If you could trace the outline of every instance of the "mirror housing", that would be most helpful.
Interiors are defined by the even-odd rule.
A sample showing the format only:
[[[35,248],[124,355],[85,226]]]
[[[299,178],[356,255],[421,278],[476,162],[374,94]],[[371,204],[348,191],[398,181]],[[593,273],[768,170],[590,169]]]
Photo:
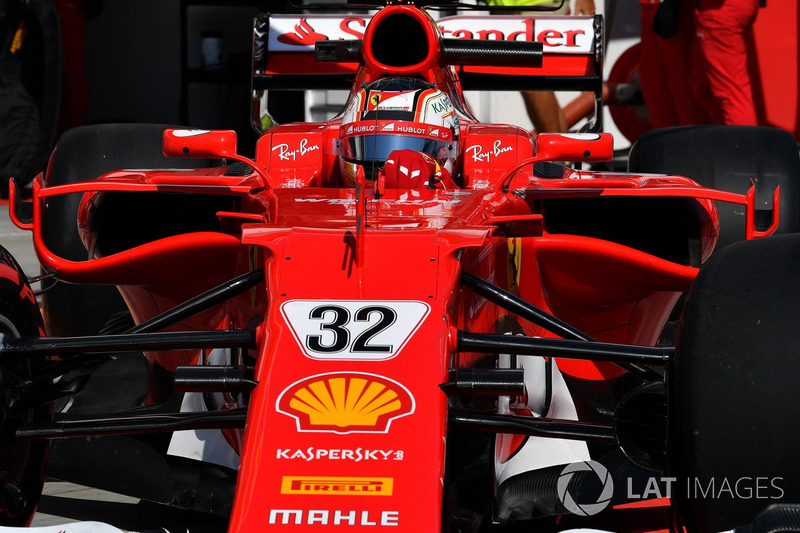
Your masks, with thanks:
[[[539,161],[610,161],[613,157],[613,135],[609,133],[540,133],[535,140],[535,158]]]
[[[237,154],[237,133],[231,130],[171,129],[166,129],[163,134],[162,149],[165,156],[170,157],[211,158],[229,158]]]

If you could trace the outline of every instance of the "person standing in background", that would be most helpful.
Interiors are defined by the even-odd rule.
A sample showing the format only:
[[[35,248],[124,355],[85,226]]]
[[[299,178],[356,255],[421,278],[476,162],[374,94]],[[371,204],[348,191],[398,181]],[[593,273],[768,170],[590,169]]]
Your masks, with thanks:
[[[657,128],[681,125],[714,124],[743,125],[757,125],[757,120],[748,66],[748,43],[758,10],[758,0],[640,0],[642,53],[639,66],[639,79],[652,126]]]
[[[750,77],[748,70],[748,41],[752,41],[752,30],[759,6],[759,0],[696,0],[694,11],[694,39],[692,45],[689,78],[692,91],[696,99],[709,115],[710,122],[714,124],[757,125],[757,120]]]
[[[704,109],[700,106],[692,92],[689,82],[689,72],[690,54],[694,31],[694,0],[639,0],[641,11],[641,56],[639,62],[639,81],[652,128],[659,128],[682,125],[706,124],[710,120]]]

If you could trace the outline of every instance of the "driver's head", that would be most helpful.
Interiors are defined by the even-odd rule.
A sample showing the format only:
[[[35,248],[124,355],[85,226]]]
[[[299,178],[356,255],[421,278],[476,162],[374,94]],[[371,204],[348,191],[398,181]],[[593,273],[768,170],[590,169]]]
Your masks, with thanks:
[[[458,154],[458,119],[452,104],[447,95],[432,84],[414,78],[384,78],[362,86],[347,106],[341,125],[340,136],[340,158],[345,184],[354,186],[357,166],[363,166],[367,179],[372,179],[393,151],[408,149],[429,154],[452,174]]]

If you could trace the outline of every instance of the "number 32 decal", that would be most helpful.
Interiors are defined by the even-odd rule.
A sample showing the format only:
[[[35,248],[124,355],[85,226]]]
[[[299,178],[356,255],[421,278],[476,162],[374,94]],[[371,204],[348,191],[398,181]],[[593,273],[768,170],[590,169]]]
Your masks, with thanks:
[[[316,359],[339,360],[385,360],[396,356],[421,324],[430,311],[428,304],[418,301],[326,301],[294,300],[284,303],[281,308],[282,313],[291,327],[292,333],[306,356]]]

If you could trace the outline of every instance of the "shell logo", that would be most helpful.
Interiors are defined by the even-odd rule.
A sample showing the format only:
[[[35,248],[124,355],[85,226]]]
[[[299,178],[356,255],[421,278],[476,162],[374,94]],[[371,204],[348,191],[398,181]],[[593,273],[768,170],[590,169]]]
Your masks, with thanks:
[[[374,374],[351,372],[337,372],[312,376],[296,382],[285,389],[277,399],[277,410],[281,413],[296,419],[298,432],[368,433],[388,433],[391,422],[396,419],[413,413],[415,409],[415,399],[404,386],[388,378]]]

